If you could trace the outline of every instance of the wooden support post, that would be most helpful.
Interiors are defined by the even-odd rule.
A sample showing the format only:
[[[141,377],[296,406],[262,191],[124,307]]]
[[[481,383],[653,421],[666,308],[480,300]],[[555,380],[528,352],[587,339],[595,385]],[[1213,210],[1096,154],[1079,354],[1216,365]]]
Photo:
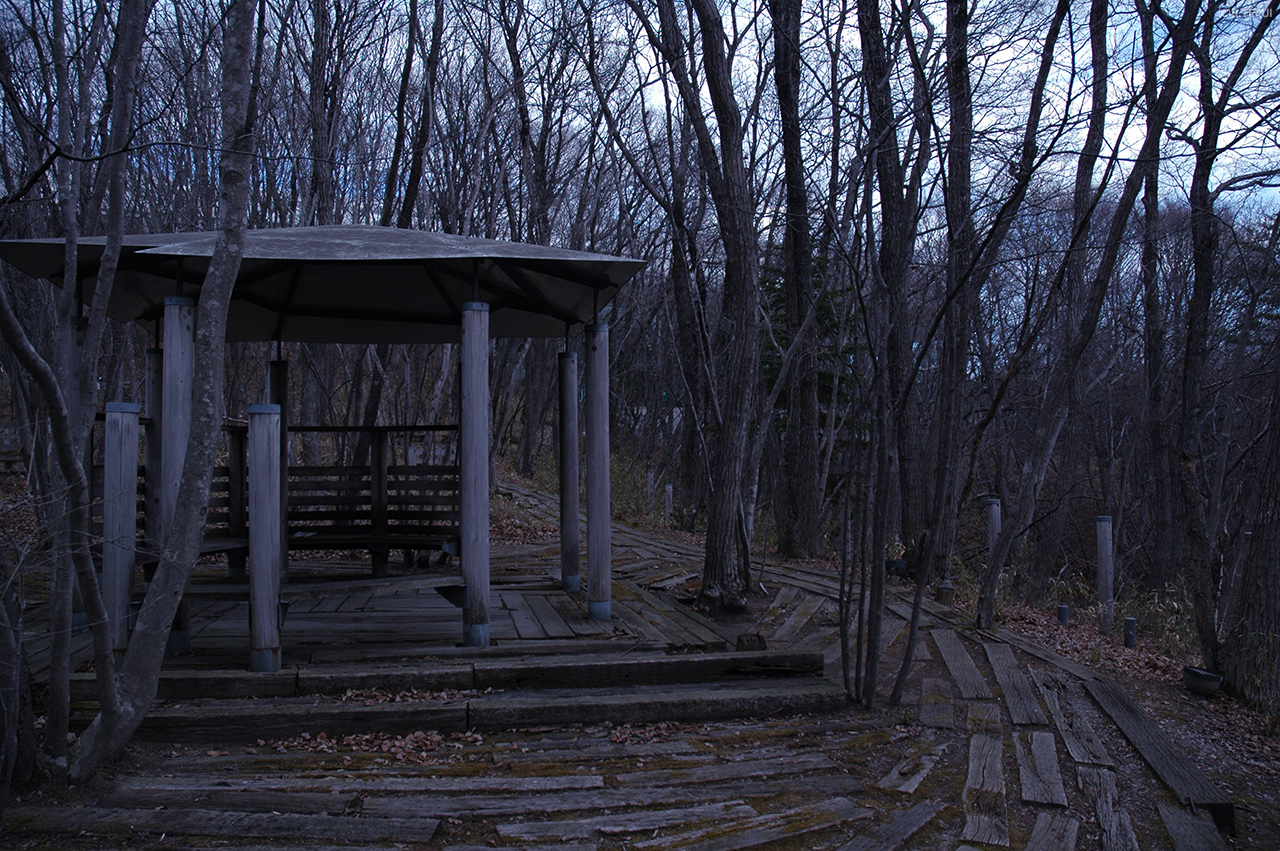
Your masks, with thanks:
[[[1099,515],[1097,519],[1098,588],[1099,600],[1099,625],[1100,633],[1105,634],[1110,632],[1112,625],[1114,604],[1113,581],[1113,569],[1112,518],[1107,515]]]
[[[281,547],[284,519],[280,511],[281,414],[279,405],[262,404],[249,406],[248,452],[250,476],[249,488],[250,670],[257,672],[275,672],[281,669],[279,596],[284,552]]]
[[[461,567],[468,594],[467,604],[464,609],[464,645],[487,647],[490,643],[489,599],[490,595],[489,486],[489,440],[490,418],[489,363],[489,307],[483,302],[469,302],[463,305],[461,353],[460,466],[460,504]]]
[[[144,449],[144,538],[148,550],[158,554],[162,534],[161,511],[163,474],[162,470],[163,376],[163,351],[157,347],[146,351],[145,400],[143,415],[151,420],[146,430]]]
[[[194,366],[195,302],[190,298],[170,297],[165,299],[163,328],[164,342],[162,365],[161,487],[160,522],[162,537],[167,539],[172,530],[186,454],[191,421]],[[168,655],[181,655],[190,652],[190,604],[185,598],[179,604],[167,646]]]
[[[608,326],[601,324],[587,326],[585,377],[587,540],[588,616],[596,620],[609,620],[611,616],[611,539],[609,447],[609,386],[608,369],[609,343]]]
[[[994,551],[996,543],[1001,531],[1001,500],[998,498],[988,498],[988,527],[987,534],[988,556]]]
[[[559,356],[560,488],[560,556],[562,589],[567,592],[580,591],[580,489],[578,386],[578,357],[576,353],[563,352]]]
[[[389,549],[385,542],[389,530],[388,515],[388,465],[386,433],[376,428],[370,432],[370,472],[371,530],[373,535],[381,540],[374,542],[370,547],[370,554],[373,578],[385,578],[388,573]]]
[[[107,402],[104,444],[103,534],[103,598],[108,618],[113,653],[117,667],[123,660],[128,642],[128,622],[136,559],[138,445],[140,406],[133,403]]]
[[[288,430],[289,426],[288,405],[288,361],[280,358],[269,361],[267,403],[279,406],[280,455],[279,470],[280,481],[279,494],[282,522],[280,528],[282,558],[280,566],[281,570],[281,582],[288,583],[288,487],[289,445]]]
[[[227,429],[228,507],[228,535],[235,538],[247,538],[247,503],[246,486],[247,464],[247,432],[239,427]],[[244,551],[231,550],[228,554],[228,578],[233,581],[242,582],[247,581],[247,561]]]

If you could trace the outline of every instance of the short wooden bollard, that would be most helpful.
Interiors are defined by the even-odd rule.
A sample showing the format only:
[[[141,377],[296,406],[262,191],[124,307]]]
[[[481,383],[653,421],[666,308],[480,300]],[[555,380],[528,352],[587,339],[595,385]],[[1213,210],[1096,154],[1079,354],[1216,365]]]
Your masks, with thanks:
[[[283,518],[279,490],[281,482],[280,465],[281,418],[279,405],[260,404],[249,406],[248,452],[250,476],[249,492],[250,654],[250,671],[275,672],[281,669],[279,600],[281,568],[285,555],[281,547]]]
[[[1110,632],[1113,622],[1114,597],[1113,586],[1113,571],[1112,518],[1107,515],[1099,515],[1097,519],[1098,590],[1099,600],[1099,628],[1101,635]]]
[[[1065,605],[1057,605],[1057,618],[1060,625],[1064,627],[1069,626],[1069,606]]]
[[[988,498],[988,553],[993,552],[1001,531],[1001,500],[998,498]]]
[[[1124,620],[1124,646],[1131,649],[1136,648],[1136,617],[1126,617]]]

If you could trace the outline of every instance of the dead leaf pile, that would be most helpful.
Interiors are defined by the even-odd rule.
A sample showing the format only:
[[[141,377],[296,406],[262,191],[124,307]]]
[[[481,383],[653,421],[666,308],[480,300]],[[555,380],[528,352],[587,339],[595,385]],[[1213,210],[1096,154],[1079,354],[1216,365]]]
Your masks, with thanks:
[[[465,745],[460,741],[450,741],[436,731],[417,731],[404,736],[378,733],[355,734],[331,737],[322,732],[312,736],[308,732],[294,738],[268,741],[258,740],[258,746],[271,748],[278,753],[299,752],[342,755],[351,754],[379,754],[399,763],[425,765],[441,764],[443,754],[450,750],[460,749]]]
[[[372,688],[370,689],[348,689],[337,701],[341,703],[369,706],[391,703],[410,703],[432,701],[446,701],[459,700],[491,693],[493,689],[479,690],[463,690],[447,689],[439,691],[420,690],[415,688],[395,691]]]
[[[630,744],[664,742],[675,736],[684,734],[695,728],[691,725],[674,722],[640,723],[629,723],[617,725],[606,721],[600,725],[584,728],[584,732],[595,735],[606,735],[611,742],[617,744]]]

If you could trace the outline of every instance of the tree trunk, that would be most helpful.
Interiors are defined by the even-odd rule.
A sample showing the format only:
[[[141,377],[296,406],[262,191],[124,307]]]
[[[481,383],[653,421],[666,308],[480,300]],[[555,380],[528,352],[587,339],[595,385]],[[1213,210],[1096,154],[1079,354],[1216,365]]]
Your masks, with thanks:
[[[1259,488],[1256,511],[1252,523],[1253,533],[1246,556],[1233,621],[1226,624],[1218,666],[1227,687],[1275,718],[1280,719],[1280,566],[1280,380],[1276,380],[1271,394],[1269,424],[1257,473]]]
[[[199,299],[192,423],[179,491],[177,521],[166,531],[161,558],[139,615],[118,679],[120,699],[119,712],[99,714],[78,740],[69,777],[78,783],[88,778],[104,760],[122,751],[154,701],[169,630],[199,551],[225,404],[223,396],[226,316],[244,245],[254,133],[250,108],[255,4],[252,0],[234,0],[227,12],[222,53],[222,95],[223,151],[220,166],[219,234]]]
[[[808,210],[807,173],[803,159],[799,97],[800,81],[800,0],[770,0],[774,34],[774,73],[780,114],[786,191],[786,206],[783,248],[785,276],[787,333],[794,339],[800,333],[814,293],[813,268]],[[824,484],[820,479],[818,385],[812,332],[806,332],[800,342],[800,348],[790,368],[785,395],[785,428],[782,435],[783,475],[779,478],[780,492],[775,498],[780,553],[806,559],[818,554],[821,543]]]
[[[1200,0],[1189,0],[1171,35],[1172,46],[1163,82],[1153,110],[1144,143],[1115,204],[1107,234],[1078,323],[1052,370],[1036,420],[1030,452],[1024,462],[1016,508],[1005,525],[983,573],[976,620],[979,628],[992,629],[995,621],[995,598],[1001,572],[1017,538],[1029,527],[1058,437],[1069,413],[1069,399],[1076,369],[1095,331],[1112,274],[1116,266],[1130,215],[1147,177],[1156,168],[1164,128],[1181,87],[1181,78],[1199,14]],[[1066,266],[1060,266],[1057,277],[1060,281],[1066,274]],[[1072,241],[1077,241],[1082,230],[1077,227]]]

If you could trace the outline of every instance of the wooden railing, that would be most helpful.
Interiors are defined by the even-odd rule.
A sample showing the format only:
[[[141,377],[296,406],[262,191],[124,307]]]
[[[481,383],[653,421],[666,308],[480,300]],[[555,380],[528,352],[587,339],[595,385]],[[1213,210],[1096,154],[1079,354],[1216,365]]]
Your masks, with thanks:
[[[350,438],[368,434],[369,464],[288,464],[287,541],[290,550],[368,550],[376,576],[385,573],[390,550],[404,550],[408,561],[414,552],[428,550],[456,556],[459,533],[459,469],[456,463],[456,426],[380,426],[367,429],[356,427],[293,426],[290,434]],[[226,464],[214,468],[206,524],[204,552],[227,552],[232,575],[242,574],[248,531],[246,447],[247,429],[243,423],[229,422],[223,427],[227,438]],[[150,560],[143,538],[146,468],[139,464],[138,510],[141,560]],[[101,494],[102,464],[94,464],[95,493]],[[101,505],[95,500],[94,533],[101,533]],[[329,445],[322,454],[336,451]]]

